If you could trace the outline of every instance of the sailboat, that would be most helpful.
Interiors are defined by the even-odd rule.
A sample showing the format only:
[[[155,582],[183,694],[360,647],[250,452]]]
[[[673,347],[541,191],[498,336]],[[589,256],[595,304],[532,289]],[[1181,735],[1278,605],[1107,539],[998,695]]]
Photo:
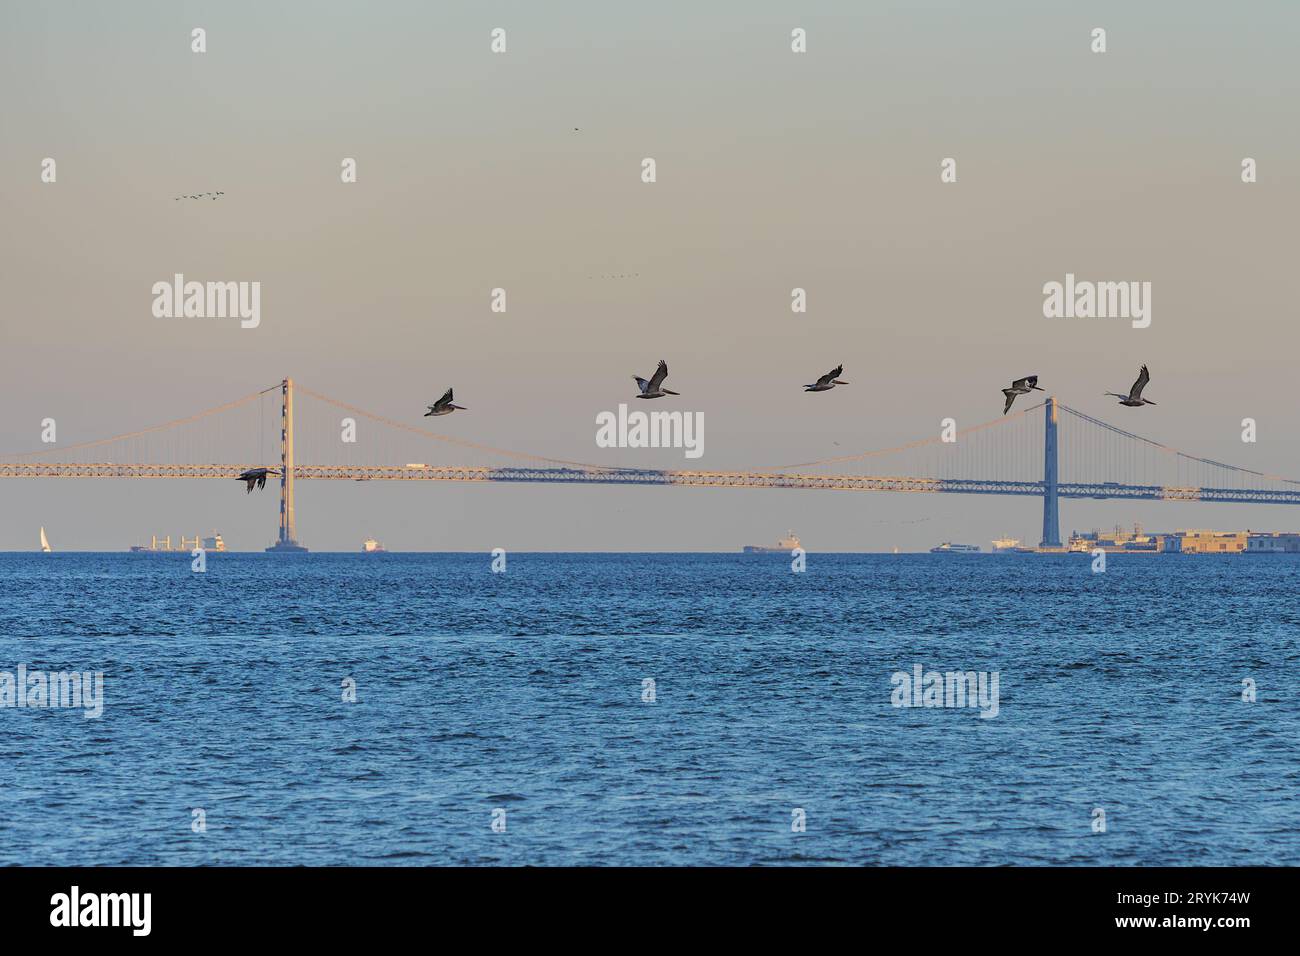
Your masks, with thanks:
[[[40,535],[41,551],[45,553],[50,553],[52,550],[47,538],[43,525],[40,529]]]

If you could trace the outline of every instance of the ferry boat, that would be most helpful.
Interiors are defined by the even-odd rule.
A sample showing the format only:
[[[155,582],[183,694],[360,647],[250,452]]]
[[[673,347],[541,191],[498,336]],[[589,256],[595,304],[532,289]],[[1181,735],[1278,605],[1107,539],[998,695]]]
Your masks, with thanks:
[[[930,553],[962,553],[966,554],[981,553],[981,547],[974,545],[963,544],[948,542],[942,544],[930,549]]]
[[[384,548],[375,538],[368,538],[363,541],[362,554],[386,553]]]
[[[785,537],[779,538],[775,547],[755,545],[747,545],[743,547],[742,553],[749,554],[767,554],[782,553],[787,554],[797,548],[801,547],[800,540],[791,529]]]

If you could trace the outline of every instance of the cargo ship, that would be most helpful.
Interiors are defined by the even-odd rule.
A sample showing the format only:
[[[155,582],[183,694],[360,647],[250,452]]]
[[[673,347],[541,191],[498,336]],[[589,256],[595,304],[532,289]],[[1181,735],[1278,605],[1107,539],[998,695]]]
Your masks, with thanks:
[[[129,553],[189,553],[200,548],[206,551],[224,552],[226,547],[221,535],[214,530],[211,535],[202,537],[196,535],[190,539],[182,534],[176,547],[172,547],[172,539],[170,535],[160,538],[156,535],[151,536],[151,542],[148,546],[136,545],[130,546]]]
[[[363,541],[362,550],[362,554],[386,553],[384,548],[375,538],[368,538]]]
[[[742,553],[749,554],[771,554],[780,553],[787,554],[797,548],[801,548],[800,540],[792,530],[787,532],[787,536],[780,538],[774,547],[755,545],[747,545],[743,547]]]

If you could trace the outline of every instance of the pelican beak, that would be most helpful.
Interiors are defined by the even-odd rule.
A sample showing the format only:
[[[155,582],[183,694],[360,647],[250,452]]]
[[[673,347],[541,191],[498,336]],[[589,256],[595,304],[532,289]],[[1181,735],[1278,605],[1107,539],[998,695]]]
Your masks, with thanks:
[[[665,388],[660,388],[665,394],[674,395],[679,395],[681,394],[667,389]]]
[[[841,385],[846,385],[851,383],[847,383],[849,382],[838,380],[833,380],[834,384]]]

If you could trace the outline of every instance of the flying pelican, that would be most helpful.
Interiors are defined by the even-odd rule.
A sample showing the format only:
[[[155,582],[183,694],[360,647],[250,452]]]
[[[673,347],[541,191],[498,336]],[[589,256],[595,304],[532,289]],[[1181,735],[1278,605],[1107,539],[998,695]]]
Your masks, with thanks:
[[[641,399],[651,399],[658,398],[668,395],[677,395],[681,394],[661,387],[668,373],[667,363],[661,359],[654,374],[649,381],[636,376],[634,378],[641,392],[635,397]]]
[[[1012,381],[1010,388],[1002,389],[1005,398],[1004,415],[1008,412],[1015,398],[1019,395],[1027,394],[1034,390],[1044,390],[1037,386],[1038,376],[1032,375]]]
[[[247,485],[246,494],[251,492],[255,486],[260,489],[265,487],[266,482],[268,475],[279,476],[279,473],[268,468],[264,467],[247,469],[235,479],[245,481]]]
[[[437,402],[432,405],[427,406],[429,410],[424,417],[439,416],[449,414],[456,410],[466,410],[465,407],[453,404],[453,389],[449,387],[442,397]]]
[[[843,370],[842,362],[836,368],[820,377],[815,384],[807,385],[802,386],[806,392],[817,392],[829,390],[833,388],[837,385],[846,385],[850,383],[837,379]]]
[[[1104,393],[1105,395],[1120,398],[1119,404],[1124,406],[1137,407],[1144,405],[1155,405],[1156,403],[1141,397],[1141,393],[1151,378],[1147,367],[1145,363],[1141,368],[1137,379],[1127,395],[1116,393]]]

